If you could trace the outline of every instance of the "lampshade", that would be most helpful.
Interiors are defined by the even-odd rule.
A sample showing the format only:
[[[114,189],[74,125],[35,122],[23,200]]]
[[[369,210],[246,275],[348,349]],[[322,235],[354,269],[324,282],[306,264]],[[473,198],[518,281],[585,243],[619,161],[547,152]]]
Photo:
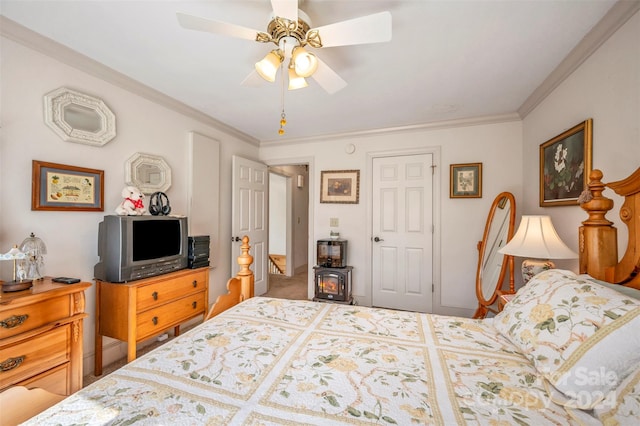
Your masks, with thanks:
[[[518,229],[512,239],[502,248],[497,252],[504,254],[521,257],[525,257],[541,259],[569,259],[578,258],[577,254],[567,247],[558,235],[549,216],[525,215],[522,218]]]
[[[16,247],[12,247],[8,252],[4,254],[0,254],[0,260],[20,260],[24,259],[28,256]]]
[[[571,259],[579,256],[566,246],[557,233],[553,225],[549,216],[530,216],[524,215],[518,229],[512,238],[498,253],[514,256],[532,258],[534,259],[525,259],[522,264],[522,277],[525,284],[534,276],[543,271],[555,268],[554,263],[549,259]]]
[[[256,70],[261,77],[270,82],[274,82],[278,68],[279,68],[280,64],[284,59],[280,51],[276,49],[270,52],[260,61],[255,64]]]
[[[317,57],[313,54],[308,52],[302,47],[298,46],[293,49],[292,56],[292,62],[293,62],[296,74],[301,77],[308,77],[312,75],[316,70],[318,66],[318,61]]]
[[[308,86],[308,84],[305,79],[297,74],[293,68],[289,68],[288,70],[289,78],[289,83],[288,88],[289,90],[293,90],[306,87]]]

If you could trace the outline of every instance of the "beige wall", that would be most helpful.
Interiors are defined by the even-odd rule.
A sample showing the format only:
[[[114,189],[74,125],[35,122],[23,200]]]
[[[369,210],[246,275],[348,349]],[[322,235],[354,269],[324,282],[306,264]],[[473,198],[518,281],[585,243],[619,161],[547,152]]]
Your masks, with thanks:
[[[111,214],[121,201],[120,193],[125,183],[124,163],[133,153],[140,152],[163,156],[172,169],[172,187],[167,191],[174,214],[187,214],[188,200],[188,131],[194,131],[220,141],[220,206],[231,206],[231,155],[236,154],[252,159],[257,159],[257,147],[117,87],[13,42],[3,37],[1,55],[1,85],[0,208],[0,252],[5,252],[33,232],[47,244],[44,273],[51,276],[73,276],[89,282],[93,279],[93,267],[97,260],[97,229],[104,215]],[[35,160],[105,170],[104,212],[31,211],[31,161]],[[115,114],[117,121],[117,137],[102,147],[65,142],[43,123],[43,95],[61,85],[102,98]],[[212,256],[218,256],[218,267],[211,270],[211,301],[223,292],[230,273],[231,258],[227,243],[230,239],[231,213],[229,208],[222,207],[220,213],[220,247],[212,247]],[[94,326],[94,287],[86,291],[88,317],[85,323],[84,334],[85,355],[93,357]],[[123,346],[106,344],[105,363],[122,356]],[[0,277],[6,279],[11,276],[10,262],[1,262]],[[85,372],[93,371],[92,361],[85,364]]]
[[[551,216],[560,236],[574,251],[578,250],[578,225],[587,218],[583,210],[576,206],[538,207],[539,189],[539,145],[588,118],[593,118],[593,167],[603,171],[605,182],[619,180],[628,176],[640,166],[640,11],[609,39],[529,115],[523,121],[524,136],[523,157],[523,212],[527,214],[547,214]],[[609,214],[609,220],[614,221],[619,229],[620,241],[619,254],[626,246],[626,227],[622,226],[617,213]],[[557,266],[577,271],[577,260],[556,262]],[[620,209],[621,199],[610,190],[604,194],[616,200],[614,210]]]
[[[311,159],[309,180],[312,216],[310,224],[310,267],[315,264],[315,241],[329,236],[329,218],[338,218],[341,237],[349,240],[349,264],[353,267],[354,295],[361,304],[368,305],[371,299],[370,248],[371,235],[368,209],[371,202],[369,172],[372,155],[396,152],[400,154],[413,153],[424,150],[434,152],[436,168],[434,211],[436,234],[435,245],[440,254],[434,266],[434,281],[435,287],[434,312],[470,315],[477,303],[475,297],[475,274],[477,262],[477,241],[482,238],[486,217],[494,197],[502,191],[511,191],[520,199],[521,175],[519,162],[512,159],[521,157],[522,130],[520,120],[491,124],[474,125],[336,138],[316,142],[302,141],[298,143],[273,143],[260,148],[260,157],[263,162],[282,161],[303,157]],[[319,203],[320,171],[342,169],[360,169],[360,200],[358,205],[323,204]],[[483,197],[479,199],[449,199],[449,163],[483,162]],[[351,143],[356,147],[353,154],[345,153],[345,147]]]

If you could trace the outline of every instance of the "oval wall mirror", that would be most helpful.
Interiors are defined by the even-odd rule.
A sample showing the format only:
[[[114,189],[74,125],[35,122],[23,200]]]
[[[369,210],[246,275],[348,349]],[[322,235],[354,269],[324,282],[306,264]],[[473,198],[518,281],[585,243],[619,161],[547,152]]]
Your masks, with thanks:
[[[171,184],[171,169],[162,156],[140,153],[136,153],[128,159],[125,165],[125,178],[127,185],[136,187],[146,195],[149,195],[155,192],[164,192],[170,188]]]
[[[513,260],[511,256],[499,254],[498,250],[508,243],[513,235],[514,230],[516,206],[514,195],[508,192],[502,192],[494,199],[486,223],[482,241],[478,243],[479,256],[476,277],[476,292],[479,304],[473,318],[483,318],[490,312],[497,313],[496,303],[498,292],[502,287],[507,269],[509,267],[510,279],[510,292],[513,292],[514,281],[513,272]]]
[[[115,116],[101,99],[68,88],[62,87],[44,95],[44,103],[45,123],[60,137],[65,141],[97,146],[103,146],[116,136],[116,127]]]

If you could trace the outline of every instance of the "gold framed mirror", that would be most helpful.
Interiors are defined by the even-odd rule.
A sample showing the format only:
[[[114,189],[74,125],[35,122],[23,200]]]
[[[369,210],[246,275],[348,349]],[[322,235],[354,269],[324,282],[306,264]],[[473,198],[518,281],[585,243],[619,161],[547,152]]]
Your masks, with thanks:
[[[489,312],[498,313],[497,303],[498,293],[502,288],[507,270],[509,270],[509,289],[507,293],[514,293],[514,264],[512,256],[499,254],[498,250],[504,246],[512,238],[514,231],[516,207],[514,195],[509,192],[501,192],[494,200],[487,218],[482,241],[478,242],[479,255],[476,276],[476,293],[479,304],[473,318],[485,318]]]

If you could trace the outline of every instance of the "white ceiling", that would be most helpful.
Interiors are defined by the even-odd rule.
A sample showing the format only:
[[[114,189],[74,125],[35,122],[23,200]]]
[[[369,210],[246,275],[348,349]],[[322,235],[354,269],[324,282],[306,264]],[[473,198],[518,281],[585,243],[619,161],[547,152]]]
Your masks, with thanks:
[[[518,113],[532,94],[614,4],[615,0],[498,0],[446,1],[415,0],[407,1],[347,0],[338,1],[308,0],[300,1],[300,7],[310,18],[312,28],[382,11],[391,11],[393,36],[392,42],[320,49],[313,51],[348,83],[346,88],[330,96],[311,79],[308,88],[284,92],[287,123],[285,136],[278,136],[282,97],[281,83],[265,83],[255,89],[240,84],[273,45],[187,30],[179,26],[175,15],[177,11],[265,31],[271,11],[269,0],[239,1],[14,1],[0,0],[0,11],[4,16],[216,119],[260,142],[306,138],[397,127],[426,125],[444,121]],[[109,93],[102,95],[108,105]]]

